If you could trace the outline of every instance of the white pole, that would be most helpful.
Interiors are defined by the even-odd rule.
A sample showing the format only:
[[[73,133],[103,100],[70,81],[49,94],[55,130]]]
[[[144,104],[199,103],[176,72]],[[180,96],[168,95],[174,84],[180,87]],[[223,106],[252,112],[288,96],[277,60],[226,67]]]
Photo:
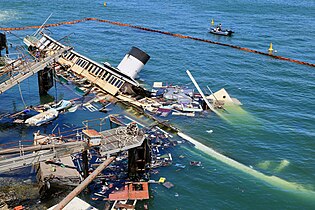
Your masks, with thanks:
[[[217,112],[207,99],[204,94],[202,90],[201,90],[199,86],[192,75],[189,70],[186,70],[186,72],[194,84],[196,88],[201,95],[204,100],[210,109],[212,111],[216,113],[217,115]]]
[[[50,15],[41,26],[33,35],[34,36],[36,36],[42,29],[42,28],[48,20],[52,15],[53,13],[50,14]]]

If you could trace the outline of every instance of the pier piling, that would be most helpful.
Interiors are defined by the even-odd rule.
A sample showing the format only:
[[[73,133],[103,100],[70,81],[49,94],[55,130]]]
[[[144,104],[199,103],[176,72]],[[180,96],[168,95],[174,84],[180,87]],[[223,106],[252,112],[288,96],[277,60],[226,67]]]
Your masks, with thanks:
[[[38,72],[38,81],[39,91],[40,95],[46,95],[50,88],[53,87],[54,82],[53,75],[53,69],[48,67],[47,67],[42,70]]]

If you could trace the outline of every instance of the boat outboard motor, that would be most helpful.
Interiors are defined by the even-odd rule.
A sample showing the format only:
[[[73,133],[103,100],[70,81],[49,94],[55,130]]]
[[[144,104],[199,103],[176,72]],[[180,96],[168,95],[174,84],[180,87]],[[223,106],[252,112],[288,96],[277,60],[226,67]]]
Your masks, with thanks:
[[[138,73],[139,73],[150,58],[150,56],[141,50],[135,47],[132,47],[128,54],[126,54],[122,61],[120,63],[117,67],[121,72],[130,77],[134,79],[135,79]]]

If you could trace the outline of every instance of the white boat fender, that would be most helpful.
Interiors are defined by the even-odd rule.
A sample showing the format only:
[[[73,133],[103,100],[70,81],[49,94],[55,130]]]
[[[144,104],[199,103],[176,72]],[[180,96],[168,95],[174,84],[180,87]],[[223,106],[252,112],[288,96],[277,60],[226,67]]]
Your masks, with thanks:
[[[168,153],[170,161],[171,160],[172,162],[172,157],[171,153]]]
[[[205,132],[209,133],[213,133],[213,130],[208,130]]]

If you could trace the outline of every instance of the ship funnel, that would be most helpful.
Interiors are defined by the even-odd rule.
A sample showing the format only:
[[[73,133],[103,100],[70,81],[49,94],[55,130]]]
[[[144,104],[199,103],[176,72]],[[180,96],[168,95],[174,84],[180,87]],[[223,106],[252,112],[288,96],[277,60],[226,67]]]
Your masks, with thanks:
[[[118,66],[117,67],[121,72],[130,77],[134,79],[135,79],[138,73],[139,73],[150,58],[150,56],[141,50],[135,47],[132,47],[130,51],[125,56]]]

